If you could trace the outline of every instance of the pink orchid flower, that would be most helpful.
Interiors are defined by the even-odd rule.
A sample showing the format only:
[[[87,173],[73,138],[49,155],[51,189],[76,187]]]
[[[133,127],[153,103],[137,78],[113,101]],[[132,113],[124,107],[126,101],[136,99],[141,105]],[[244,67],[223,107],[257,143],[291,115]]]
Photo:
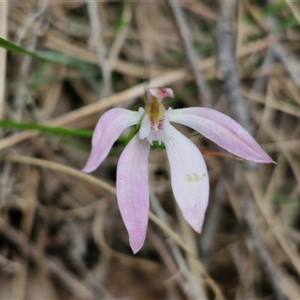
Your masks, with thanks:
[[[144,243],[147,229],[149,208],[149,189],[148,160],[150,147],[154,141],[163,142],[165,145],[170,166],[172,189],[176,200],[186,220],[197,233],[201,232],[209,197],[209,181],[207,169],[202,154],[193,143],[170,124],[170,122],[178,123],[189,127],[197,131],[226,150],[242,158],[261,163],[274,163],[270,157],[257,143],[248,132],[235,121],[226,115],[215,110],[207,108],[196,107],[166,110],[161,102],[164,97],[175,97],[171,88],[151,88],[146,91],[147,97],[145,109],[141,108],[137,112],[121,108],[113,108],[102,115],[95,128],[92,140],[92,151],[82,172],[88,173],[94,171],[105,159],[114,143],[123,131],[130,126],[140,124],[139,130],[125,148],[120,157],[117,168],[117,198],[120,211],[129,235],[130,245],[134,253],[138,252]]]

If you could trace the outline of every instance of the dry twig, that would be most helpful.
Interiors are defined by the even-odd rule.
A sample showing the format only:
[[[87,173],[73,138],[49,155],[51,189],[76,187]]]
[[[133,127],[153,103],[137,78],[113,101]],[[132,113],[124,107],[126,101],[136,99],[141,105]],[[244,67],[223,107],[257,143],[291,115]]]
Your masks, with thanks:
[[[197,55],[193,47],[191,34],[186,22],[184,16],[182,9],[178,1],[168,0],[169,4],[172,10],[183,41],[188,59],[193,72],[198,89],[199,98],[201,99],[203,106],[207,107],[211,107],[211,93],[200,70],[198,66],[199,65]],[[199,96],[202,95],[202,97]]]
[[[217,38],[219,49],[219,58],[220,68],[224,77],[225,90],[234,116],[248,131],[249,129],[249,116],[247,107],[240,93],[240,85],[236,69],[236,62],[234,58],[233,39],[233,34],[231,16],[233,5],[237,2],[222,2],[221,7],[221,19],[218,25]],[[244,193],[240,195],[240,203],[243,214],[253,240],[258,256],[259,256],[278,299],[285,299],[285,295],[280,284],[280,271],[263,241],[261,236],[257,230],[256,226],[254,210],[251,198],[247,196]],[[245,168],[249,169],[250,165],[248,163]],[[253,164],[251,167],[253,171]]]

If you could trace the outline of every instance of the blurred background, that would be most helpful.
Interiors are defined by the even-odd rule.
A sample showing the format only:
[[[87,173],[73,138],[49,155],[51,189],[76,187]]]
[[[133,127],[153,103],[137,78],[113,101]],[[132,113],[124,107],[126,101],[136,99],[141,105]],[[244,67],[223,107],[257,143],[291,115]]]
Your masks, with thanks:
[[[300,258],[299,254],[300,236],[299,208],[300,192],[300,62],[300,4],[292,1],[110,1],[4,1],[0,2],[0,282],[0,299],[300,299]],[[99,117],[111,107],[124,107],[135,111],[144,104],[144,90],[150,86],[172,87],[176,98],[164,100],[165,107],[175,108],[197,106],[211,107],[229,115],[245,127],[277,163],[270,165],[247,163],[230,155],[200,135],[185,127],[178,127],[180,131],[189,136],[203,154],[208,167],[211,187],[210,201],[202,234],[196,234],[184,221],[175,203],[170,183],[169,167],[164,149],[150,149],[150,192],[151,214],[145,246],[134,256],[128,244],[128,236],[118,209],[115,193],[115,181],[118,158],[124,146],[124,136],[115,144],[109,156],[92,175],[83,174],[81,170],[89,154],[92,131]]]

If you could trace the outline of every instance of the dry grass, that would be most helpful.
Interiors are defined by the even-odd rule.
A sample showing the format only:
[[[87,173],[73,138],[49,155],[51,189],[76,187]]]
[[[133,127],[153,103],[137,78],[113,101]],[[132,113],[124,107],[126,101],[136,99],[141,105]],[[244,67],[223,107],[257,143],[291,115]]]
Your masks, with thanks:
[[[77,128],[93,128],[100,115],[111,107],[118,106],[136,110],[142,104],[145,82],[151,77],[149,86],[171,86],[177,98],[173,101],[166,101],[166,106],[179,107],[206,105],[232,116],[248,128],[277,164],[250,166],[238,160],[207,151],[203,152],[209,169],[211,192],[203,233],[199,236],[186,224],[176,206],[170,184],[169,168],[164,150],[152,149],[150,157],[151,212],[146,244],[135,257],[128,246],[128,236],[118,210],[115,194],[115,176],[120,147],[116,146],[114,151],[93,175],[85,175],[80,170],[86,161],[90,147],[89,139],[72,136],[63,137],[34,131],[18,131],[11,129],[1,129],[0,150],[1,155],[0,184],[0,299],[258,299],[300,299],[300,257],[298,249],[300,244],[299,204],[300,196],[300,81],[299,46],[300,6],[297,2],[273,1],[265,6],[243,1],[239,5],[214,2],[188,1],[169,7],[167,2],[95,2],[81,1],[2,1],[0,5],[1,17],[0,35],[31,51],[47,50],[81,59],[81,65],[91,64],[88,70],[35,59],[0,50],[0,117],[11,120]],[[200,135],[192,138],[200,149],[222,151]],[[232,25],[230,50],[219,39],[225,25]],[[219,57],[227,51],[235,56],[232,75]],[[237,86],[228,88],[232,76],[238,78]],[[230,6],[231,22],[226,21],[226,10]],[[235,87],[239,96],[236,100],[233,96]],[[182,24],[182,12],[187,22]],[[181,128],[187,134],[192,133],[185,128]]]

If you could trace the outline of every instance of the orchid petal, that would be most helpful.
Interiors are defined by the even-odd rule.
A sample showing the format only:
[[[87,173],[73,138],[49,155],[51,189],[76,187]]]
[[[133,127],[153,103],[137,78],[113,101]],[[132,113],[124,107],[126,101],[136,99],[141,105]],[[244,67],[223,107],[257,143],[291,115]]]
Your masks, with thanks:
[[[249,133],[239,124],[231,118],[224,114],[215,110],[207,108],[184,108],[182,109],[175,109],[170,114],[170,121],[187,126],[197,131],[207,138],[213,141],[221,147],[234,154],[245,159],[261,163],[274,163],[271,157],[263,150]]]
[[[209,180],[206,166],[202,154],[192,142],[171,125],[165,122],[166,127],[164,140],[169,161],[171,174],[171,182],[174,195],[177,202],[186,220],[197,232],[201,232],[205,214],[208,203],[209,193]]]
[[[107,156],[111,148],[124,129],[138,123],[140,118],[140,113],[121,108],[115,108],[108,111],[102,115],[97,124],[94,131],[92,139],[92,149],[89,157],[82,171],[88,173],[94,171],[102,162]]]
[[[150,143],[146,140],[140,140],[136,134],[127,146],[126,146],[119,159],[117,170],[117,198],[121,214],[129,235],[130,245],[134,253],[138,252],[143,245],[145,240],[148,222],[149,206],[149,185],[148,160],[150,148]]]
[[[163,88],[157,87],[155,88],[151,88],[147,89],[147,96],[151,99],[152,97],[157,98],[161,100],[163,98],[167,97],[174,98],[174,94],[172,89],[170,88]]]

